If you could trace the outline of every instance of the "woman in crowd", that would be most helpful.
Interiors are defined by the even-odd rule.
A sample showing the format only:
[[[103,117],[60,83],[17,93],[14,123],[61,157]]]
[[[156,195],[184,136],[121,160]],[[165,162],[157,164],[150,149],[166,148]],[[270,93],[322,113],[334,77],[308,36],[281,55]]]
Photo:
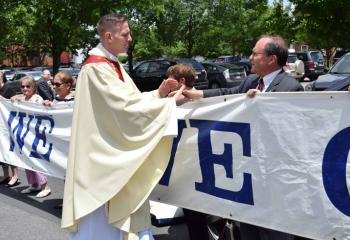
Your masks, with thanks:
[[[53,85],[55,93],[55,97],[53,101],[46,100],[42,103],[46,106],[50,106],[54,104],[65,102],[69,102],[74,101],[74,94],[72,91],[72,89],[74,85],[74,80],[70,73],[66,71],[59,71],[55,76],[53,81]]]
[[[46,106],[52,106],[53,104],[57,104],[74,101],[74,92],[73,94],[72,89],[75,83],[74,79],[69,72],[65,71],[59,71],[55,76],[53,80],[53,85],[55,93],[55,97],[53,101],[46,100],[42,103]],[[57,209],[61,209],[62,207],[62,203],[54,207]]]
[[[30,193],[39,192],[36,197],[40,198],[48,196],[51,192],[47,182],[47,176],[41,173],[25,169],[25,173],[26,171],[27,180],[30,186],[20,192],[26,194]],[[11,98],[12,101],[25,101],[37,103],[42,103],[43,99],[37,93],[37,87],[35,79],[31,76],[26,76],[20,79],[22,95],[16,95]]]
[[[8,187],[10,187],[15,186],[19,184],[18,169],[17,167],[0,162],[1,167],[2,166],[4,176],[0,177],[0,184],[6,183]],[[3,72],[0,71],[0,95],[2,98],[9,99],[15,95],[15,91],[11,88],[7,87],[7,85],[5,85],[6,81],[6,79]],[[9,167],[10,165],[12,172],[12,177],[10,176]]]

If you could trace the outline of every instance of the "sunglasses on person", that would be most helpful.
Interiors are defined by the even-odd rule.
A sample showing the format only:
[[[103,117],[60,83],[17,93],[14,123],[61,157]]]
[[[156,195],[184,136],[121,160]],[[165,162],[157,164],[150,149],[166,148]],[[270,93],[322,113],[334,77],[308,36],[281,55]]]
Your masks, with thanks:
[[[59,87],[65,83],[61,83],[55,82],[52,84],[56,87]]]
[[[31,86],[29,85],[21,85],[21,87],[22,89],[27,88],[31,88]]]

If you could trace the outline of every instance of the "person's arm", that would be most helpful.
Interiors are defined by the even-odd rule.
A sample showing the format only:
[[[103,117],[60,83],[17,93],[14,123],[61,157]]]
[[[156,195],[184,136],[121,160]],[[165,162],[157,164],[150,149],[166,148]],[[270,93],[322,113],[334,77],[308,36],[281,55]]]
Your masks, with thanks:
[[[25,100],[24,99],[24,95],[22,94],[18,95],[15,95],[10,98],[10,100],[13,102],[17,102]]]
[[[209,97],[219,96],[226,95],[237,94],[241,93],[241,86],[242,85],[230,88],[225,88],[211,89],[203,90],[203,96],[204,98]]]

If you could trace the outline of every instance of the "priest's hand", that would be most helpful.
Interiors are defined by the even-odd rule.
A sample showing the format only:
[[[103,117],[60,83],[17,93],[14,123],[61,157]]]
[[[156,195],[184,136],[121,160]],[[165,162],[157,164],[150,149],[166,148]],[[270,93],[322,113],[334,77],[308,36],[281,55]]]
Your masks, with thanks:
[[[171,92],[179,89],[179,82],[177,80],[168,78],[169,79],[164,80],[161,84],[158,89],[159,94],[162,98],[168,96],[169,93]]]

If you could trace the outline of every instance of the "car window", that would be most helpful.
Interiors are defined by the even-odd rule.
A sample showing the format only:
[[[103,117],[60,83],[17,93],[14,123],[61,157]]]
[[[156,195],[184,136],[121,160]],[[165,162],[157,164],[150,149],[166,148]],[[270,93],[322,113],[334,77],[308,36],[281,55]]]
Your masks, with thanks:
[[[160,65],[160,69],[162,70],[166,70],[171,66],[170,62],[160,62],[159,65]]]
[[[143,63],[138,66],[136,70],[136,73],[146,73],[149,65],[151,63],[147,62],[145,63]]]
[[[160,67],[160,64],[157,62],[152,62],[150,65],[148,73],[149,71],[150,73],[159,71]]]
[[[320,61],[318,60],[323,60],[323,57],[321,53],[319,52],[310,52],[311,59],[316,62]]]
[[[333,67],[330,72],[332,73],[349,74],[350,74],[350,55],[346,55],[338,61]]]

